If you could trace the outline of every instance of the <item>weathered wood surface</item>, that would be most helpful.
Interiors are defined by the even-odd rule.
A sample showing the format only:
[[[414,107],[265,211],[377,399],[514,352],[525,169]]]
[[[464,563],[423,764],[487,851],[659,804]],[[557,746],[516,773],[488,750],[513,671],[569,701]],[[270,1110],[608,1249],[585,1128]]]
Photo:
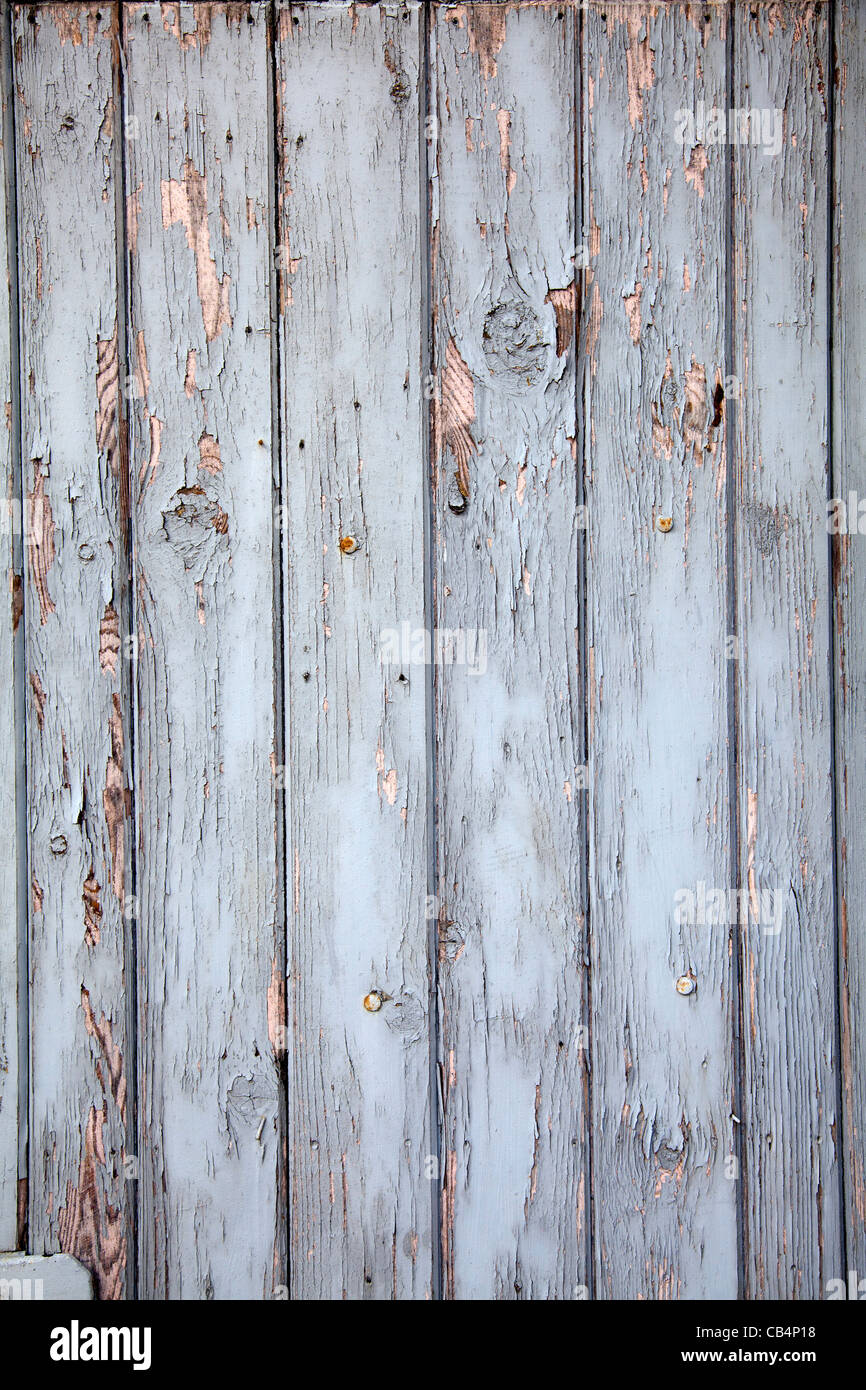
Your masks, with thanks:
[[[20,622],[22,598],[21,577],[20,484],[16,453],[18,407],[13,395],[13,348],[10,287],[16,268],[11,97],[4,80],[0,162],[0,400],[6,413],[0,451],[0,580],[4,597],[0,606],[0,845],[4,846],[0,868],[0,1250],[13,1249],[17,1242],[19,1119],[19,1014],[23,1000],[19,999],[19,944],[22,915],[21,871],[26,852],[20,819],[23,735],[18,674],[21,669],[23,629]],[[0,12],[0,55],[4,77],[10,69],[8,14],[5,5]],[[7,184],[13,200],[11,209],[7,202]],[[26,1115],[21,1129],[26,1136]]]
[[[839,1071],[834,896],[830,583],[826,521],[829,411],[827,269],[828,83],[833,81],[826,6],[757,6],[736,10],[733,37],[733,105],[778,114],[779,140],[733,146],[735,370],[743,385],[737,404],[735,542],[739,648],[737,701],[739,876],[752,901],[774,894],[776,912],[742,930],[743,1117],[745,1293],[751,1298],[817,1298],[841,1271]]]
[[[422,401],[423,259],[420,184],[421,11],[411,4],[350,8],[315,5],[281,9],[277,56],[279,80],[280,311],[287,714],[287,891],[290,951],[290,1157],[292,1290],[295,1297],[426,1298],[432,1287],[434,1167],[429,1126],[429,1034],[427,925],[425,664],[394,647],[393,635],[424,630],[425,414]],[[384,1000],[378,1012],[363,1007],[370,992]]]
[[[725,457],[726,146],[707,148],[688,130],[685,116],[726,102],[725,13],[673,7],[612,5],[587,15],[585,180],[590,261],[584,317],[587,505],[589,512],[589,748],[594,1242],[598,1298],[737,1297],[736,1182],[732,1180],[733,1018],[728,917],[705,922],[698,896],[727,891],[729,880]],[[674,982],[686,975],[697,981],[694,993],[680,996]]]
[[[434,343],[437,380],[433,460],[435,625],[464,639],[434,671],[437,784],[437,869],[443,1130],[442,1240],[445,1296],[455,1298],[573,1298],[586,1286],[587,1191],[581,806],[583,710],[579,644],[574,322],[577,291],[575,207],[575,17],[573,11],[467,5],[437,9],[431,55],[434,129],[432,234]]]
[[[284,966],[277,928],[275,646],[272,553],[272,474],[269,149],[267,5],[132,7],[125,16],[128,96],[126,155],[127,228],[132,284],[130,338],[135,382],[132,474],[135,563],[136,764],[139,1030],[141,1293],[154,1298],[267,1298],[284,1280],[281,1104]]]
[[[866,191],[863,180],[862,134],[866,120],[866,9],[854,0],[847,0],[837,10],[835,65],[840,76],[836,92],[833,269],[833,498],[845,504],[845,515],[831,511],[835,649],[837,857],[839,884],[841,996],[841,1062],[848,1269],[866,1278],[866,931],[866,774],[866,637],[862,618],[866,608],[866,465],[863,442],[862,407],[866,385],[866,258],[863,253],[863,229],[866,224]],[[847,1280],[847,1270],[839,1269],[827,1275]]]
[[[112,10],[84,4],[36,12],[18,6],[14,15],[21,347],[20,393],[26,565],[24,613],[26,661],[27,820],[30,879],[30,1134],[29,1249],[34,1253],[69,1252],[92,1269],[101,1298],[119,1297],[127,1290],[132,1258],[129,1188],[124,1171],[130,1114],[124,909],[130,881],[127,809],[130,718],[125,692],[121,634],[125,631],[128,509],[121,395],[122,347],[118,341],[115,199],[117,174],[116,37]]]
[[[8,498],[23,477],[25,537],[0,527],[9,599],[0,628],[0,1052],[0,1248],[71,1252],[91,1271],[99,1298],[817,1298],[866,1262],[863,814],[864,553],[856,523],[828,538],[825,498],[866,492],[859,415],[865,350],[861,190],[865,17],[852,0],[829,3],[272,4],[23,5],[12,12],[4,147],[11,199],[0,241],[0,376],[8,427],[1,463]],[[30,1041],[29,1132],[17,1125],[19,1033]],[[708,122],[716,105],[758,113],[746,137]],[[24,914],[29,936],[29,997],[15,995]],[[17,1207],[19,1154],[29,1173],[29,1199]]]

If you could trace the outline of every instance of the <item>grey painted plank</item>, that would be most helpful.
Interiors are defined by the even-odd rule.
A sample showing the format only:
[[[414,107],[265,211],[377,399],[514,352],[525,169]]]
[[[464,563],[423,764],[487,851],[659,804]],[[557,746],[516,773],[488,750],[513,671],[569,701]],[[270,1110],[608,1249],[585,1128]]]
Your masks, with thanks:
[[[424,436],[421,370],[423,265],[420,206],[420,20],[418,4],[339,7],[316,4],[281,10],[278,53],[281,115],[281,331],[287,668],[287,893],[290,928],[290,1152],[292,1291],[297,1298],[427,1298],[431,1294],[433,1165],[430,1169],[426,867],[425,666],[389,644],[388,633],[422,631],[424,623]],[[362,1001],[374,990],[384,998],[380,1010],[366,1011]],[[339,543],[351,537],[359,548],[343,554]]]
[[[133,485],[136,569],[137,773],[139,896],[139,1069],[141,1089],[141,1295],[160,1298],[269,1298],[284,1284],[281,1103],[283,965],[277,911],[272,459],[267,5],[133,6],[125,14],[130,138],[126,139],[128,220],[133,288],[131,322],[135,372]]]
[[[13,378],[9,282],[10,248],[7,236],[7,180],[15,155],[0,142],[0,399],[6,412],[0,451],[0,573],[4,598],[0,610],[0,843],[4,847],[0,871],[0,1250],[11,1249],[17,1244],[19,1061],[18,939],[22,905],[19,900],[20,859],[27,851],[19,832],[20,750],[23,740],[15,672],[20,675],[22,582],[21,577],[20,500],[13,447]],[[8,42],[8,13],[5,5],[0,13],[0,50],[5,59]],[[4,141],[11,129],[8,106],[12,96],[3,85]],[[1,66],[5,78],[6,62]]]
[[[781,912],[778,932],[751,924],[742,932],[744,1113],[746,1295],[753,1298],[817,1298],[839,1270],[841,1251],[838,1141],[835,948],[833,919],[832,768],[828,550],[826,528],[827,410],[827,83],[832,80],[826,5],[755,5],[736,10],[734,34],[734,105],[767,112],[766,142],[734,146],[735,327],[742,392],[736,441],[739,670],[739,808],[741,880],[753,896],[776,894]],[[775,110],[779,110],[779,142],[772,141]]]
[[[93,1285],[90,1272],[70,1255],[29,1256],[19,1252],[0,1253],[0,1300],[31,1301],[86,1301],[93,1299]]]
[[[128,1186],[124,1173],[130,1113],[124,964],[125,904],[130,878],[126,795],[129,724],[120,647],[126,584],[126,497],[117,323],[115,208],[116,120],[113,17],[108,6],[74,5],[14,14],[21,305],[21,398],[23,463],[27,502],[26,647],[30,884],[30,1053],[31,1059],[29,1240],[33,1253],[66,1250],[92,1270],[101,1298],[121,1297],[127,1287],[131,1260]]]
[[[862,132],[866,123],[866,11],[861,4],[848,0],[838,7],[836,38],[836,139],[834,257],[833,494],[845,505],[845,513],[831,512],[836,656],[837,782],[837,852],[841,930],[841,1057],[848,1268],[857,1271],[858,1282],[866,1277],[866,875],[866,768],[866,646],[862,618],[866,607],[866,505],[866,460],[863,447],[862,404],[866,387],[866,259],[863,248],[863,229],[866,224],[866,189],[863,182]],[[827,1275],[847,1280],[847,1270],[827,1271]]]
[[[705,146],[693,121],[701,107],[725,106],[725,15],[715,7],[708,23],[690,6],[610,5],[588,12],[585,51],[587,228],[591,254],[584,315],[587,501],[589,510],[590,812],[594,1232],[597,1296],[607,1298],[736,1298],[736,1183],[731,1180],[733,1065],[729,914],[705,924],[699,894],[726,893],[729,881],[725,524],[725,408],[715,390],[725,379],[725,149]],[[695,992],[683,997],[674,982],[692,974]]]
[[[435,10],[430,85],[435,99],[433,210],[433,313],[437,387],[433,472],[436,629],[463,634],[466,655],[434,667],[438,802],[438,890],[444,1170],[442,1227],[445,1296],[458,1299],[583,1297],[589,1192],[585,1144],[581,769],[583,716],[578,629],[575,384],[575,14],[558,7],[470,5]]]

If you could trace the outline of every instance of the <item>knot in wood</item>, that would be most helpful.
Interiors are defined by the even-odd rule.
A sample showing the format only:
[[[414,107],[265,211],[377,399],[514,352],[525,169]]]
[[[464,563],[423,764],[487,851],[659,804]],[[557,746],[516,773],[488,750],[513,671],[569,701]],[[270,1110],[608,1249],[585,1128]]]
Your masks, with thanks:
[[[487,314],[482,335],[483,353],[492,373],[509,375],[519,384],[534,384],[543,378],[547,370],[549,349],[544,326],[540,318],[525,300],[513,299],[496,304]]]
[[[215,499],[208,495],[201,486],[180,488],[172,499],[167,510],[163,512],[163,528],[170,543],[182,560],[186,570],[195,570],[199,579],[219,546],[224,548],[228,538],[228,516]]]

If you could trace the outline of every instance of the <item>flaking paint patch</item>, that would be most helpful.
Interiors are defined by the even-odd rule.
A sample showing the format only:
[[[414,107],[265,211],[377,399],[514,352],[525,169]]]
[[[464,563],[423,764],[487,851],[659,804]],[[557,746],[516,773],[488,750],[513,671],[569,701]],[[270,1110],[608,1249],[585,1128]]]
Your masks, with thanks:
[[[42,470],[42,459],[34,459],[34,482],[32,490],[28,495],[30,525],[28,529],[27,542],[28,561],[32,581],[39,602],[41,623],[45,624],[56,609],[48,591],[48,575],[56,557],[54,544],[55,526],[49,499],[45,494],[45,482]]]
[[[108,1113],[107,1102],[100,1110],[91,1105],[86,1123],[78,1184],[67,1183],[66,1204],[60,1210],[58,1220],[58,1238],[62,1252],[74,1255],[95,1277],[99,1300],[116,1300],[122,1298],[123,1278],[127,1256],[127,1246],[122,1212],[108,1202],[99,1170],[106,1168],[103,1129]]]
[[[469,464],[476,447],[470,429],[475,420],[474,384],[471,372],[459,352],[453,338],[449,338],[446,350],[446,363],[442,378],[441,401],[441,438],[437,440],[437,452],[441,451],[442,441],[447,447],[456,461],[458,486],[462,496],[468,499],[470,492]]]
[[[699,363],[692,356],[692,365],[685,375],[685,400],[683,416],[683,435],[687,448],[691,448],[693,459],[697,465],[703,462],[704,433],[707,420],[706,375],[704,365]]]
[[[376,757],[377,779],[378,794],[381,801],[383,793],[388,804],[393,806],[396,800],[398,783],[396,769],[392,768],[386,772],[384,750],[381,746],[377,748]]]
[[[641,40],[639,36],[646,20],[641,16],[633,17],[629,15],[627,19],[629,46],[627,58],[628,116],[633,130],[638,121],[643,121],[643,92],[652,88],[655,82],[654,61],[656,52],[651,48],[648,35]]]
[[[191,398],[195,392],[196,386],[196,378],[197,356],[195,349],[190,349],[187,354],[184,383],[184,390],[187,398]]]
[[[11,599],[12,628],[13,634],[17,631],[23,612],[24,604],[22,576],[11,569],[9,575],[9,584]]]
[[[146,405],[150,392],[150,380],[146,344],[143,330],[139,330],[136,336],[136,381],[137,387]]]
[[[113,1041],[112,1022],[103,1012],[98,1022],[91,1005],[89,991],[82,985],[81,992],[81,1002],[87,1033],[98,1042],[102,1056],[108,1070],[109,1092],[118,1109],[121,1119],[125,1118],[127,1089],[122,1056],[119,1046]]]
[[[78,7],[70,4],[57,4],[50,7],[49,14],[56,28],[62,47],[69,41],[74,46],[80,46],[83,41],[79,20]]]
[[[708,165],[708,159],[703,145],[698,144],[691,151],[688,164],[684,166],[685,179],[697,192],[702,200],[705,192],[705,176]]]
[[[198,468],[213,475],[219,474],[223,469],[218,441],[210,434],[203,432],[199,439],[198,444],[200,456]]]
[[[126,195],[126,230],[129,255],[135,255],[137,248],[138,225],[140,214],[140,194],[144,185],[140,182],[136,188]]]
[[[272,974],[267,993],[268,1036],[273,1053],[276,1058],[284,1057],[287,1049],[286,1024],[286,982],[283,974],[278,967],[278,962],[275,958],[272,963]]]
[[[561,289],[549,289],[544,301],[553,305],[556,323],[556,356],[563,356],[567,351],[573,337],[577,302],[577,293],[576,282],[574,281],[568,286]]]
[[[197,47],[202,52],[207,46],[211,38],[213,14],[224,10],[226,6],[209,3],[195,3],[191,6],[196,28],[188,32],[184,32],[181,26],[182,12],[190,7],[176,3],[167,3],[163,0],[161,7],[164,30],[177,39],[183,52]]]
[[[497,114],[497,125],[499,133],[500,155],[500,166],[506,176],[506,196],[510,197],[516,182],[516,171],[512,168],[510,152],[511,144],[511,113],[505,109],[500,109]]]
[[[100,942],[102,910],[101,901],[101,886],[96,878],[93,865],[83,884],[82,893],[82,900],[84,905],[85,943],[88,947],[93,947]]]
[[[127,468],[122,465],[122,443],[124,436],[120,415],[118,330],[116,319],[112,338],[97,341],[97,362],[96,383],[97,405],[95,424],[97,447],[108,463],[112,475],[119,482],[121,511],[124,519],[129,513]]]
[[[491,3],[471,3],[456,7],[450,14],[461,26],[467,28],[470,52],[477,56],[481,73],[486,82],[497,75],[497,58],[505,42],[507,9],[506,5]]]
[[[109,842],[111,862],[111,884],[117,898],[122,904],[124,897],[125,842],[125,817],[126,803],[123,772],[124,738],[120,697],[116,692],[112,697],[113,710],[109,720],[110,754],[106,768],[106,779],[103,794],[103,804]]]
[[[109,604],[105,609],[100,625],[99,636],[99,659],[100,667],[103,673],[108,672],[115,678],[117,674],[117,662],[120,648],[119,617],[113,606]]]
[[[643,288],[642,282],[637,282],[633,294],[623,295],[623,300],[631,337],[634,344],[638,344],[640,340],[641,328],[641,303]]]
[[[220,334],[224,326],[230,326],[232,321],[229,310],[230,276],[226,272],[221,279],[217,275],[215,261],[211,254],[207,207],[206,179],[196,169],[191,159],[187,157],[184,163],[184,175],[182,180],[162,180],[161,185],[162,217],[163,228],[168,229],[179,221],[184,227],[189,248],[194,252],[197,277],[197,289],[207,341],[211,341]]]
[[[586,334],[586,349],[592,376],[597,373],[597,365],[596,350],[604,311],[604,307],[597,280],[593,285],[591,294]]]
[[[45,692],[40,677],[35,671],[31,671],[29,675],[29,680],[33,697],[38,728],[42,731],[44,724],[44,710],[46,698]]]
[[[150,474],[147,485],[152,485],[160,462],[162,421],[152,414],[149,418],[150,445],[149,456],[142,464],[139,474],[139,483],[143,484],[149,468]]]

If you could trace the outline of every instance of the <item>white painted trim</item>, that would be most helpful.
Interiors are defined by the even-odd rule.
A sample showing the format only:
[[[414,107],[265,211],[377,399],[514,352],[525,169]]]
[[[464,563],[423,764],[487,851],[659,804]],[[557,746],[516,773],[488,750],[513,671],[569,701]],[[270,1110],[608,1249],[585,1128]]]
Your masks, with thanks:
[[[68,1253],[49,1256],[32,1256],[19,1252],[0,1253],[0,1300],[52,1301],[67,1300],[87,1301],[94,1299],[90,1273]]]

